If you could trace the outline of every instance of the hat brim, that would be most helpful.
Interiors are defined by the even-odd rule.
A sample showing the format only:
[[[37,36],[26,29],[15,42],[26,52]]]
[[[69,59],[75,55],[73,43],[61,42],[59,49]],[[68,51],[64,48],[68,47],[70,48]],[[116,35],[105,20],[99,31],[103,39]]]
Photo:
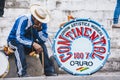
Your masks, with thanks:
[[[37,5],[32,5],[30,8],[31,14],[39,21],[43,23],[46,23],[50,21],[50,16],[46,8],[45,7],[41,7],[42,6],[35,4]],[[42,19],[37,16],[35,12],[35,9],[38,7],[40,7],[44,10],[46,10],[47,14],[46,12],[46,16],[45,19]]]

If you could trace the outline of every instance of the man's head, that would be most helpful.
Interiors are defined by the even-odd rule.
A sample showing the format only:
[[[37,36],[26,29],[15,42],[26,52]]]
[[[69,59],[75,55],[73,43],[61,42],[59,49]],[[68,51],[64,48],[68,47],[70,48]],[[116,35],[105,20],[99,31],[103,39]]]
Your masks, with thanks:
[[[30,8],[32,16],[38,21],[42,23],[46,23],[49,22],[50,18],[50,16],[46,8],[41,6],[38,4],[33,4],[33,6],[32,4]]]

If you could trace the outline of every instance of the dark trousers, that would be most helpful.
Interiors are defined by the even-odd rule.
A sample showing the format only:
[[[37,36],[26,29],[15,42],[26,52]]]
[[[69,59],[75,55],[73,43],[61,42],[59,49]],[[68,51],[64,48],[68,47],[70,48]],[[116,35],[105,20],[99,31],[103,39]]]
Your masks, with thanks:
[[[23,76],[27,73],[26,70],[28,66],[29,67],[28,65],[27,67],[26,59],[26,54],[28,54],[33,50],[29,48],[28,48],[23,45],[19,43],[14,40],[11,41],[9,41],[8,44],[11,48],[15,50],[14,54],[15,56],[15,63],[16,61],[18,75]],[[44,54],[44,73],[50,73],[54,72],[54,69],[50,60],[49,61],[48,52],[45,44],[43,43],[44,44],[39,44],[42,46]],[[40,61],[43,61],[41,59],[41,55],[40,57]]]
[[[0,0],[0,15],[1,17],[4,13],[4,12],[5,0]]]

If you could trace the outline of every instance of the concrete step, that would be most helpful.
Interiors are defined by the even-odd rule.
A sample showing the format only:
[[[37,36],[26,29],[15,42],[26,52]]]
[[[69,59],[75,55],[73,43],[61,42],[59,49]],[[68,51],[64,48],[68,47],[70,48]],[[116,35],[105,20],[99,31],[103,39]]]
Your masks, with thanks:
[[[12,8],[10,7],[15,8],[28,8],[30,4],[30,0],[13,0],[15,1],[11,0],[6,0],[5,5],[6,8]]]
[[[85,76],[75,76],[67,74],[64,74],[56,76],[52,76],[48,77],[44,76],[30,77],[18,78],[6,78],[0,79],[1,80],[120,80],[120,74],[119,76],[120,72],[115,72],[109,73],[105,72],[103,73],[96,73],[91,75]]]
[[[53,9],[57,9],[55,8],[62,10],[69,10],[73,11],[78,10],[113,10],[115,5],[115,1],[113,0],[104,0],[106,1],[102,0],[89,0],[91,1],[87,0],[73,0],[75,1],[69,0],[44,0],[46,1],[42,0],[13,0],[15,1],[11,0],[6,0],[6,4],[5,7],[8,8],[12,8],[10,7],[15,8],[28,8],[30,5],[30,3],[33,3],[37,1],[37,2],[41,2],[42,4],[47,5],[48,8]],[[104,5],[103,3],[104,1]]]

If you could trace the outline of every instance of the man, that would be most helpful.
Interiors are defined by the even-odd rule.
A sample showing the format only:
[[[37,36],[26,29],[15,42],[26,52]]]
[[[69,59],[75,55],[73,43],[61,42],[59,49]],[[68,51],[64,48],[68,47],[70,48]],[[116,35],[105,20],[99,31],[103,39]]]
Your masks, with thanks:
[[[5,0],[0,0],[0,17],[3,17],[4,12]]]
[[[44,72],[46,76],[56,76],[55,72],[54,74],[54,69],[51,62],[50,61],[48,57],[48,54],[47,49],[44,43],[45,43],[46,40],[47,42],[48,35],[46,31],[47,31],[47,24],[45,24],[49,21],[50,17],[48,12],[46,8],[44,8],[37,4],[33,4],[35,5],[32,5],[30,9],[31,11],[31,15],[25,15],[18,17],[14,24],[12,29],[8,37],[8,46],[12,48],[14,51],[16,64],[17,66],[17,72],[19,77],[22,77],[27,76],[27,71],[26,73],[27,65],[25,55],[25,54],[29,54],[32,50],[35,50],[37,54],[41,54],[42,50],[44,54]]]
[[[114,12],[113,20],[113,24],[112,27],[114,28],[115,27],[119,27],[120,28],[119,18],[120,14],[120,0],[115,0],[117,1],[116,6]]]

